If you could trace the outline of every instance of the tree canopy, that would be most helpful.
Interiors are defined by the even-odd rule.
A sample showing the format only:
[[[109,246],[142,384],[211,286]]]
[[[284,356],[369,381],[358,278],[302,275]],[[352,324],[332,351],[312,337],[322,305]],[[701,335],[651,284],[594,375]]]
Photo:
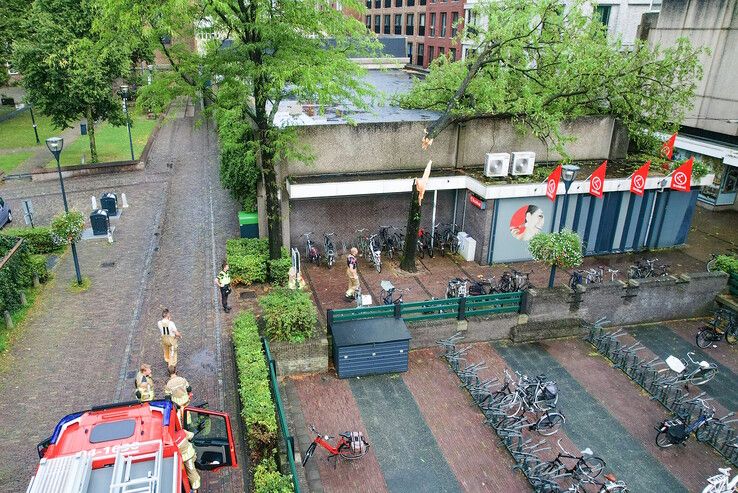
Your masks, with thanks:
[[[473,8],[479,23],[465,27],[462,34],[476,47],[465,60],[452,63],[442,56],[433,62],[428,77],[415,85],[411,92],[398,98],[401,106],[442,111],[445,115],[428,127],[428,138],[432,139],[451,123],[486,116],[510,117],[522,130],[530,131],[565,156],[567,139],[559,129],[563,121],[586,115],[610,114],[620,119],[628,129],[632,140],[644,150],[656,146],[652,131],[675,130],[690,107],[696,86],[703,72],[697,60],[702,50],[692,48],[687,40],[681,37],[673,47],[651,47],[639,40],[631,49],[624,47],[619,39],[609,39],[603,25],[583,11],[581,0],[564,8],[558,0],[483,0]]]
[[[21,22],[28,6],[28,2],[24,0],[3,0],[0,4],[0,86],[6,85],[8,78],[8,74],[5,67],[6,63],[10,62],[12,57],[12,48],[13,42],[19,34],[21,30]]]

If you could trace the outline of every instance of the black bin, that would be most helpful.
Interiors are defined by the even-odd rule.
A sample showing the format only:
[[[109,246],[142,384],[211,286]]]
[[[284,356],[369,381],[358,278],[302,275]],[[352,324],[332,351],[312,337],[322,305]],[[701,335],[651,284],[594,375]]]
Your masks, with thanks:
[[[346,378],[374,374],[404,372],[408,370],[408,361],[409,343],[411,336],[402,318],[379,318],[373,319],[355,320],[333,323],[331,327],[333,340],[333,354],[335,367],[339,378]]]
[[[106,210],[109,216],[115,216],[117,213],[117,195],[113,193],[106,193],[101,195],[100,200],[100,205],[102,209]]]
[[[109,219],[108,212],[103,209],[98,209],[93,211],[90,215],[90,220],[93,232],[93,235],[107,235],[109,230]]]

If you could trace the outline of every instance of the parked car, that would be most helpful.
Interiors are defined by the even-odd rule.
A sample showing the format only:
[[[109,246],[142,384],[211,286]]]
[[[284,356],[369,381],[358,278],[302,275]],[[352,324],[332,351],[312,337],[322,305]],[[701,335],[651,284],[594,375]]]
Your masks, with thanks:
[[[0,198],[0,230],[7,224],[12,222],[12,212],[1,197]]]

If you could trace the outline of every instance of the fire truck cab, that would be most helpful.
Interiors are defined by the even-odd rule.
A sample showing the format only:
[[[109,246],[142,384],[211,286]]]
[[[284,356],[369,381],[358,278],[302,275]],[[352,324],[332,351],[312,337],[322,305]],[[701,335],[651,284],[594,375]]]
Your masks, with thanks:
[[[188,407],[183,410],[184,429],[178,417],[176,404],[166,400],[143,402],[129,402],[95,407],[89,410],[68,415],[57,424],[52,435],[37,446],[40,462],[26,493],[131,493],[136,492],[189,493],[191,489],[181,457],[179,444],[187,438],[185,429],[195,435],[190,440],[196,451],[195,467],[202,470],[214,470],[224,467],[237,467],[237,460],[229,417],[225,413],[204,409]]]

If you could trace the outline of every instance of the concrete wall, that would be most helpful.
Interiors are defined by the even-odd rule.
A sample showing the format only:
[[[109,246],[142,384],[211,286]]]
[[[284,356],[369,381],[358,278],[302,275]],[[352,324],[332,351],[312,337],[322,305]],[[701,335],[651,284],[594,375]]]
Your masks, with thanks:
[[[690,126],[738,137],[738,124],[724,121],[738,118],[738,49],[738,3],[734,0],[663,0],[656,27],[649,30],[649,43],[653,45],[671,46],[680,37],[688,37],[693,46],[704,46],[709,48],[711,53],[702,56],[700,60],[704,72],[702,80],[697,82],[696,97],[694,101],[694,109],[688,114],[684,124]]]

